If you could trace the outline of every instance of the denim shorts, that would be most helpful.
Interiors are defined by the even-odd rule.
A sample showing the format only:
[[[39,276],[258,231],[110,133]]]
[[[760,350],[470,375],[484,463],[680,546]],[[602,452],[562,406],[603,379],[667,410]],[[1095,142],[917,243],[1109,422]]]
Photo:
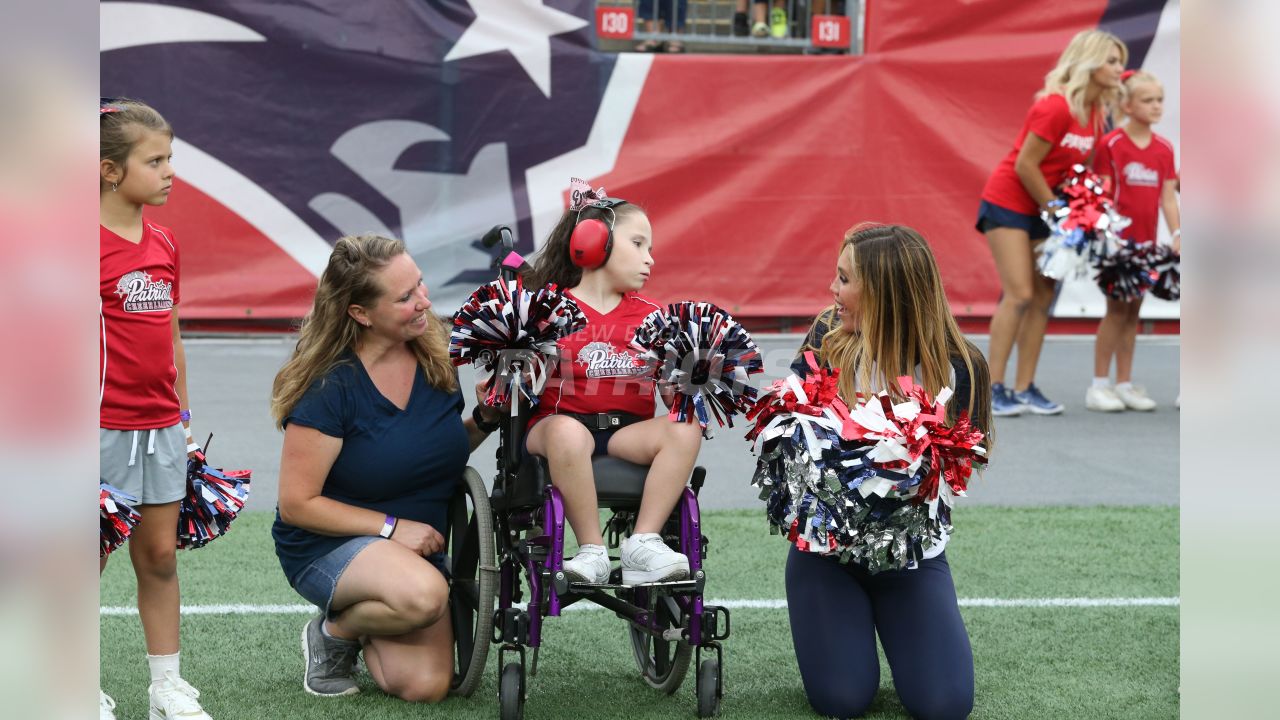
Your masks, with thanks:
[[[996,227],[1008,227],[1022,230],[1028,233],[1031,240],[1041,240],[1047,238],[1050,234],[1049,228],[1040,217],[1032,215],[1020,213],[998,205],[982,200],[980,204],[978,216],[975,226],[979,233],[985,233],[989,230]]]
[[[304,569],[298,577],[294,588],[302,597],[323,610],[327,618],[334,619],[344,608],[331,608],[332,600],[339,580],[352,560],[363,550],[372,544],[385,539],[378,536],[360,536],[352,538],[334,550],[323,556]],[[446,553],[440,552],[424,558],[445,576],[446,580],[450,578]]]
[[[294,588],[302,597],[323,610],[328,618],[332,619],[336,614],[331,609],[332,599],[339,579],[355,556],[371,544],[384,539],[377,536],[362,536],[353,538],[314,562],[299,575]]]

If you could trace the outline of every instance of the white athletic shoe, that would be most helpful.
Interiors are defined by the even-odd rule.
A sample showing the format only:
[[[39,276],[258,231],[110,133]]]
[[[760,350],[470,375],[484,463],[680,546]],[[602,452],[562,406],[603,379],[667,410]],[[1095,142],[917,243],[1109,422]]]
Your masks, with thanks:
[[[116,705],[115,701],[104,692],[100,690],[100,720],[116,720],[116,716],[114,712]]]
[[[611,570],[610,562],[607,550],[601,545],[587,544],[580,547],[578,553],[571,559],[564,561],[563,568],[570,582],[592,584],[604,584],[608,582]]]
[[[1116,394],[1126,407],[1133,410],[1144,411],[1151,411],[1157,408],[1157,403],[1147,396],[1145,389],[1140,386],[1130,385],[1126,387],[1117,386],[1115,389]]]
[[[154,682],[149,686],[150,706],[150,720],[212,720],[198,702],[199,691],[171,671],[167,671],[163,680]]]
[[[657,533],[644,533],[630,536],[622,544],[621,552],[622,584],[632,585],[684,579],[689,576],[689,564],[686,556],[669,548]]]
[[[1112,386],[1090,386],[1086,392],[1086,408],[1091,411],[1104,412],[1122,412],[1126,406]]]

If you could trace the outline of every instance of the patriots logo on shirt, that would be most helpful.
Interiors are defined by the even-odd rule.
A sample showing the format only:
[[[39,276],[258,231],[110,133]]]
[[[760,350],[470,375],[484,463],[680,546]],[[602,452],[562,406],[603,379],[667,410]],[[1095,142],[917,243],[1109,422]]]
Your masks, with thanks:
[[[172,284],[163,280],[153,281],[151,276],[143,270],[128,272],[118,282],[116,288],[117,296],[123,297],[123,309],[127,312],[158,312],[170,310],[173,306],[171,294]]]
[[[626,351],[618,351],[609,343],[597,341],[586,344],[577,354],[576,362],[587,366],[585,375],[589,378],[608,377],[626,377],[644,374],[646,369],[636,356]]]

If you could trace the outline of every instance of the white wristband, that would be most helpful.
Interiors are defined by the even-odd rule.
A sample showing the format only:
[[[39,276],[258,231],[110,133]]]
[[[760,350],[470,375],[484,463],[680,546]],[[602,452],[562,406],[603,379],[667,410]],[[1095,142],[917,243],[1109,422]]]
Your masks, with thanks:
[[[1180,237],[1180,229],[1179,229],[1172,231],[1172,237]]]

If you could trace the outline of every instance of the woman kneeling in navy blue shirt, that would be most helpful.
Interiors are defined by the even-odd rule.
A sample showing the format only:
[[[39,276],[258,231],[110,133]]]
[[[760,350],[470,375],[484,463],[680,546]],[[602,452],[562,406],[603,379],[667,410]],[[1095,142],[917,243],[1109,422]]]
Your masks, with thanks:
[[[448,330],[433,313],[419,269],[401,241],[366,234],[338,240],[319,283],[312,309],[303,322],[295,352],[273,381],[272,415],[284,430],[277,518],[272,531],[281,566],[292,588],[323,611],[304,626],[301,639],[305,660],[304,689],[316,696],[343,696],[360,690],[352,677],[357,656],[362,649],[370,675],[385,692],[410,701],[436,702],[446,697],[452,677],[453,643],[443,559],[446,509],[471,452],[487,435],[473,418],[462,419],[464,400],[447,353]],[[499,419],[500,411],[479,405],[477,413],[485,426]]]

